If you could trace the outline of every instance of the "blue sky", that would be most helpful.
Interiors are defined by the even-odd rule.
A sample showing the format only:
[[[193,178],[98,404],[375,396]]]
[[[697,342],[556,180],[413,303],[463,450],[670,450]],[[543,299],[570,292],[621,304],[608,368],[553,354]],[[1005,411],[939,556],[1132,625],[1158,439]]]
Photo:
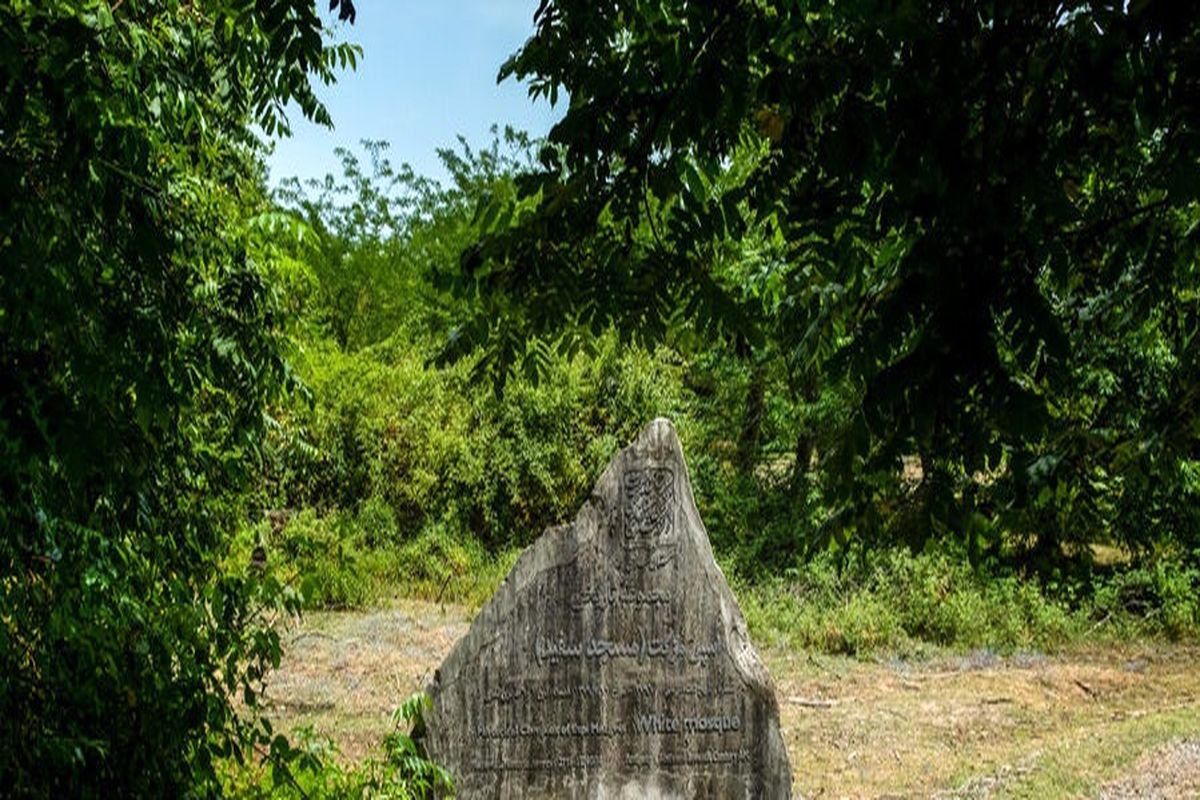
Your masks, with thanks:
[[[340,169],[332,150],[339,146],[356,146],[361,139],[383,139],[391,143],[390,157],[394,164],[409,162],[418,173],[438,178],[445,177],[434,150],[453,145],[459,133],[475,146],[491,143],[490,126],[507,124],[543,136],[561,115],[564,100],[554,110],[544,101],[534,104],[527,96],[526,87],[510,79],[497,86],[496,77],[500,64],[533,33],[533,16],[539,0],[356,0],[357,20],[354,26],[333,24],[338,38],[358,43],[364,50],[356,71],[346,71],[332,87],[320,87],[319,95],[332,113],[336,128],[332,131],[309,123],[296,113],[291,114],[293,137],[277,141],[268,163],[272,185],[287,176],[318,177]],[[323,13],[328,4],[318,0]]]

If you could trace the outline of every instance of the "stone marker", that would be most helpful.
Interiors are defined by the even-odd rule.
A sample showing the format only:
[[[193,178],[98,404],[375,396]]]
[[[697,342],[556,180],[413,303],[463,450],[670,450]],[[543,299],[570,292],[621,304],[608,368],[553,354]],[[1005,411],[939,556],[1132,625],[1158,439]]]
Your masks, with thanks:
[[[519,559],[510,574],[436,673],[429,690],[433,705],[427,716],[428,752],[454,775],[459,798],[715,798],[790,798],[791,776],[771,680],[750,643],[744,619],[713,556],[707,534],[697,512],[680,444],[671,422],[659,418],[612,461],[573,523],[548,529]]]

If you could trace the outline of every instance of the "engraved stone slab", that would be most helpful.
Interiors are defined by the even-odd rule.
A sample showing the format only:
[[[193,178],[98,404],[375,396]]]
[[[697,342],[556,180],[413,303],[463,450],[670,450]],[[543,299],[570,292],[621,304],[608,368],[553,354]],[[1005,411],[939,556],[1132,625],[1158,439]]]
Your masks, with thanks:
[[[452,771],[459,798],[747,798],[777,800],[790,797],[791,773],[779,728],[778,708],[771,680],[750,643],[744,619],[714,558],[697,511],[680,444],[670,421],[658,419],[613,460],[573,522],[550,529],[522,554],[512,571],[441,666],[428,690],[434,705],[427,716],[429,755]]]

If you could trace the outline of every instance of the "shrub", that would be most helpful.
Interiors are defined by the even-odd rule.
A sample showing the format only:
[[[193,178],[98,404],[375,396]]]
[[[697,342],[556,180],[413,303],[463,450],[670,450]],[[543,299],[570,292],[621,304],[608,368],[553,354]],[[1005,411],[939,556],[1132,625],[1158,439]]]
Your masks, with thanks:
[[[765,643],[833,653],[860,655],[883,652],[913,654],[932,646],[960,650],[988,648],[1006,652],[1033,648],[1051,650],[1098,637],[1164,637],[1172,639],[1200,636],[1200,576],[1194,568],[1169,561],[1131,567],[1084,582],[1048,586],[1035,577],[1001,569],[976,570],[951,550],[935,550],[915,555],[904,549],[871,553],[856,560],[840,560],[826,553],[787,571],[786,576],[754,583],[739,580],[735,583],[755,639]]]
[[[268,485],[263,502],[289,508],[315,508],[324,514],[353,509],[395,542],[406,542],[436,524],[452,537],[475,539],[494,551],[528,543],[548,525],[570,518],[613,453],[655,415],[680,416],[679,383],[671,363],[636,349],[623,352],[608,338],[595,354],[556,359],[537,383],[515,379],[499,398],[473,384],[469,363],[446,369],[432,368],[412,345],[398,338],[349,354],[318,343],[308,349],[300,366],[316,402],[281,410],[268,461]]]
[[[1149,564],[1138,565],[1095,582],[1092,614],[1096,627],[1108,626],[1125,635],[1156,635],[1177,639],[1200,636],[1200,570],[1190,565],[1159,559]]]

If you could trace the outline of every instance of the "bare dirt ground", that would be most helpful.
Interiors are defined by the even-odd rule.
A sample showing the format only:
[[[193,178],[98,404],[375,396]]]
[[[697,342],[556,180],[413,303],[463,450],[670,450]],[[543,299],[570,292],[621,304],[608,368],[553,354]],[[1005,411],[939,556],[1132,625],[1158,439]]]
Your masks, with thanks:
[[[1001,797],[1200,798],[1200,648],[1159,646],[1088,650],[1050,657],[1034,653],[1001,657],[985,652],[920,661],[882,660],[872,662],[772,649],[761,652],[776,682],[785,740],[790,752],[797,794],[809,798],[879,797],[997,798]],[[284,661],[270,683],[271,717],[286,729],[308,724],[335,741],[346,759],[369,756],[391,725],[391,715],[402,700],[419,689],[469,624],[470,612],[462,607],[399,600],[390,608],[364,612],[313,613],[286,636]]]

